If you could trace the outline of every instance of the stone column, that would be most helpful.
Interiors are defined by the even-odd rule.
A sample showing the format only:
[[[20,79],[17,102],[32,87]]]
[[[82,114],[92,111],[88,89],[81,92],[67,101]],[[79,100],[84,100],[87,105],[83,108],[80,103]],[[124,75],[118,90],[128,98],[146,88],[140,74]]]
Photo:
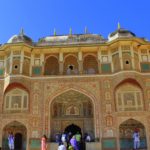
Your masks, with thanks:
[[[22,49],[21,53],[20,64],[20,74],[24,73],[23,72],[23,68],[24,58],[24,51]]]
[[[150,131],[147,123],[146,122],[145,129],[146,137],[147,149],[149,149],[150,147],[150,142],[149,131]]]
[[[100,48],[97,53],[98,57],[98,70],[100,74],[101,72],[101,53]]]
[[[4,59],[4,75],[6,75],[6,71],[7,69],[6,66],[7,68],[6,64],[7,60],[7,56],[5,56]]]
[[[11,49],[10,60],[10,66],[9,70],[10,68],[9,73],[12,74],[12,70],[13,60],[13,51]]]
[[[132,65],[132,69],[135,70],[135,64],[134,57],[134,53],[133,46],[130,46],[131,52],[131,59]]]
[[[119,45],[119,56],[120,62],[121,70],[123,70],[123,63],[122,52],[121,45]]]
[[[30,67],[30,76],[32,76],[32,67],[34,64],[34,54],[31,54],[31,58]]]
[[[117,144],[117,150],[120,150],[120,143],[119,130],[119,126],[117,129],[116,139],[117,141],[116,140]]]
[[[141,65],[140,65],[142,61],[141,55],[141,51],[142,50],[138,49],[138,53],[139,61],[139,69],[141,72]]]
[[[42,76],[44,73],[44,54],[42,52],[40,55],[40,65],[42,68]]]
[[[60,52],[59,55],[59,74],[62,75],[63,73],[63,52]]]
[[[114,71],[114,65],[112,61],[112,55],[110,50],[108,50],[108,57],[109,61],[111,64],[111,70],[113,74]]]
[[[79,51],[78,54],[78,63],[79,67],[78,65],[79,70],[79,74],[83,74],[83,60],[82,51]]]

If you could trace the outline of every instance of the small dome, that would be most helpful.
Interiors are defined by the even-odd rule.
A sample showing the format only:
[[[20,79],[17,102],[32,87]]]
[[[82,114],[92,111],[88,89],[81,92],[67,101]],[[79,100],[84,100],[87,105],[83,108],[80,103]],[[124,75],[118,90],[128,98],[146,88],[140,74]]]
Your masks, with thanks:
[[[108,38],[109,40],[109,41],[119,38],[126,38],[135,37],[136,35],[132,32],[123,28],[120,28],[110,34]]]
[[[7,43],[25,43],[32,44],[32,39],[29,37],[25,35],[23,30],[20,30],[22,31],[18,34],[20,35],[14,35],[9,39]]]

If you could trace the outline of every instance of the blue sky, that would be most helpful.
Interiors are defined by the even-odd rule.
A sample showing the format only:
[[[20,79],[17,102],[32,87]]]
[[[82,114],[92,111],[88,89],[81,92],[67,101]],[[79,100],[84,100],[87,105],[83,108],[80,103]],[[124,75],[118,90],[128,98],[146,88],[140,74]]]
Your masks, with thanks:
[[[73,33],[84,33],[85,26],[87,26],[89,32],[103,35],[106,39],[110,32],[112,32],[117,29],[117,24],[119,21],[122,27],[128,29],[135,33],[139,37],[144,37],[150,40],[150,0],[88,0],[0,0],[0,43],[6,43],[9,38],[13,35],[19,33],[21,28],[24,28],[25,33],[30,37],[36,42],[40,38],[45,36],[52,35],[54,28],[56,28],[56,32],[61,35],[69,33],[69,28],[71,27]]]

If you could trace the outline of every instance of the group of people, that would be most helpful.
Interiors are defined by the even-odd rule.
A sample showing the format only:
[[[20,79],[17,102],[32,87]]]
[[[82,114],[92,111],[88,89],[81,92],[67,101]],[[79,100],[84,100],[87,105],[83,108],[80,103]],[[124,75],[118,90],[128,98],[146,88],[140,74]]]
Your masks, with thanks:
[[[59,143],[58,148],[58,150],[81,150],[81,135],[78,131],[74,136],[71,132],[67,133],[64,132],[63,134],[56,135],[56,142]],[[133,136],[134,150],[138,150],[140,147],[140,134],[138,129],[134,129],[136,130],[134,131]],[[15,138],[12,132],[11,131],[8,135],[8,142],[9,150],[14,150],[14,144]],[[41,139],[41,150],[47,150],[47,139],[46,135],[43,135]],[[84,140],[87,142],[90,142],[91,140],[91,138],[89,134],[85,134]]]
[[[59,142],[58,149],[59,150],[81,150],[81,135],[78,131],[76,134],[73,135],[70,131],[69,133],[64,132],[61,136],[59,140],[60,141],[56,141]]]
[[[63,134],[57,134],[56,137],[56,142],[59,143],[58,146],[58,150],[79,150],[83,149],[81,147],[81,134],[78,132],[74,135],[73,136],[71,132],[67,133],[64,132]],[[138,129],[135,129],[134,133],[133,134],[133,144],[134,150],[138,150],[140,147],[140,134]],[[41,148],[42,146],[41,150],[47,150],[46,143],[46,141],[47,139],[45,135],[42,137]],[[91,140],[91,136],[89,134],[85,134],[84,140],[87,142],[90,142]],[[43,148],[44,147],[46,148]]]

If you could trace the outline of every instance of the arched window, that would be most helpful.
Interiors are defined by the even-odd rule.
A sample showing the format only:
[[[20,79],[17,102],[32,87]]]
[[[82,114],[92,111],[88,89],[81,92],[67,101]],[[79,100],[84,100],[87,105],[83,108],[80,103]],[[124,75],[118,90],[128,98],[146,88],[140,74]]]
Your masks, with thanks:
[[[5,111],[10,110],[15,110],[13,111],[20,110],[27,110],[28,108],[28,97],[29,97],[27,92],[21,89],[15,88],[17,89],[14,89],[6,93],[5,98],[4,105],[4,109]]]
[[[74,56],[70,55],[66,57],[64,63],[64,74],[70,75],[74,75],[78,74],[78,65],[77,58]]]
[[[84,60],[83,65],[84,73],[87,74],[97,74],[98,72],[98,63],[95,57],[91,55],[89,55],[85,57]]]
[[[58,59],[56,57],[52,56],[51,56],[47,58],[45,63],[44,74],[47,75],[58,75],[59,73],[59,66]]]

